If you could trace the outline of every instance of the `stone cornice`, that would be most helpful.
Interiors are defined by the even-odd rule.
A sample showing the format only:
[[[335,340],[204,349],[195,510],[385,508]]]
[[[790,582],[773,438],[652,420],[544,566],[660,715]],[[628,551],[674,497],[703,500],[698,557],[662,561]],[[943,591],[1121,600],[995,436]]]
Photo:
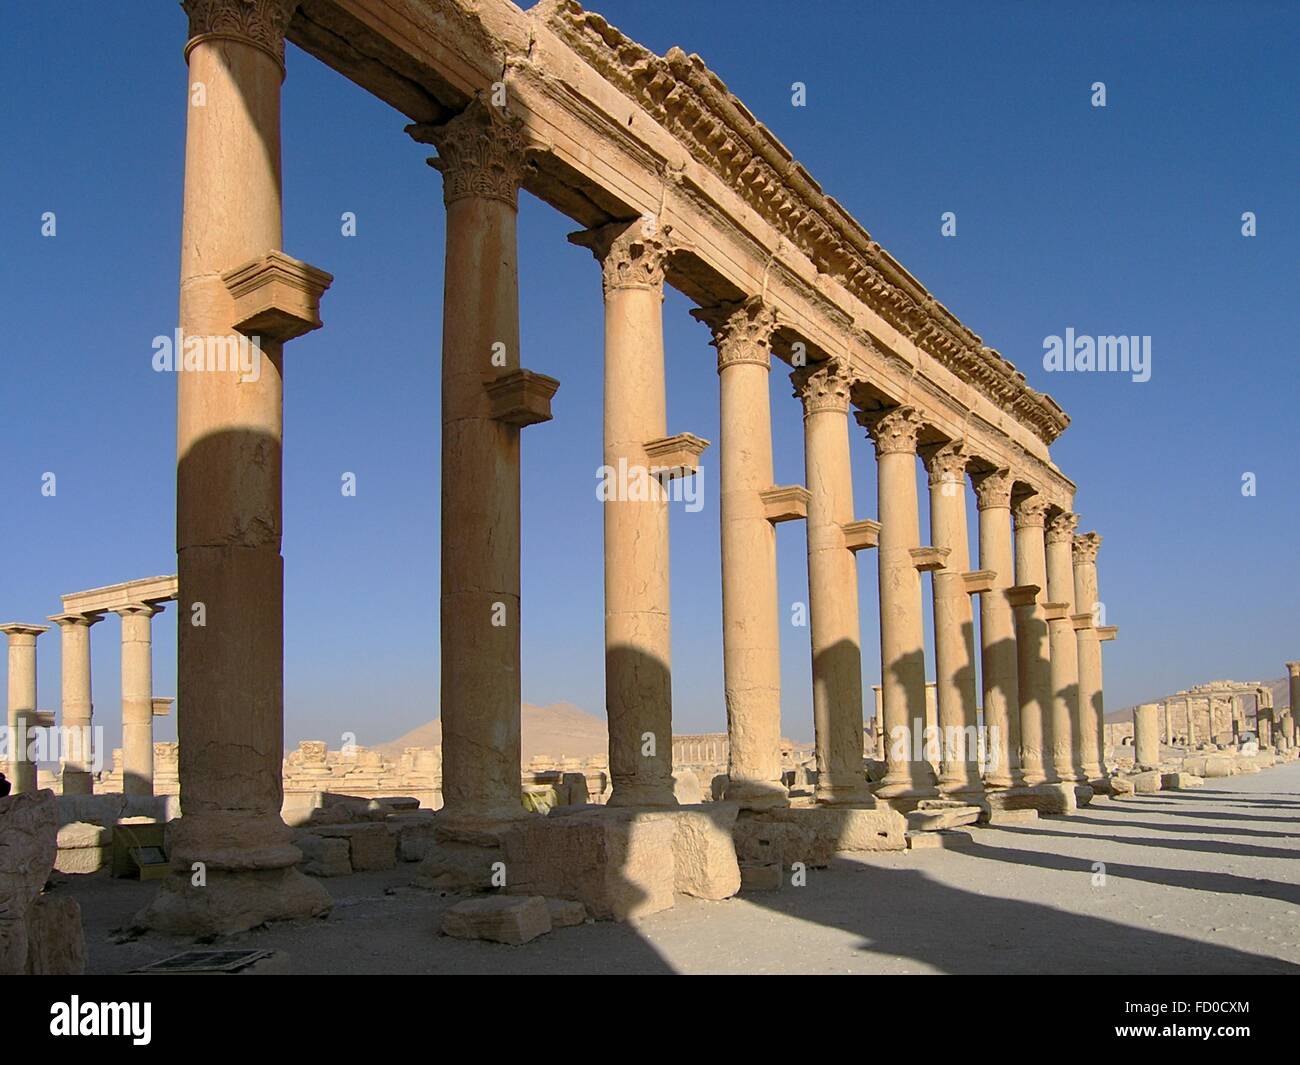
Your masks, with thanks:
[[[189,38],[185,51],[187,57],[194,46],[202,40],[216,38],[239,40],[259,48],[274,58],[283,72],[285,64],[285,34],[293,14],[301,0],[180,0],[189,21]]]
[[[770,370],[770,347],[772,337],[778,325],[778,319],[774,309],[755,296],[745,300],[720,304],[712,307],[691,309],[691,316],[708,325],[713,335],[712,343],[718,352],[718,371],[740,364],[754,364]]]
[[[856,380],[847,360],[837,357],[796,369],[791,376],[795,396],[803,402],[805,416],[828,411],[848,416],[851,389]]]
[[[939,363],[1031,429],[1044,443],[1051,443],[1070,422],[1055,400],[1028,387],[1022,373],[962,324],[897,263],[833,198],[827,197],[809,173],[701,60],[674,47],[662,58],[625,36],[597,13],[584,11],[575,0],[546,0],[538,10],[543,23],[616,88],[637,103],[684,146],[697,161],[738,192],[756,212],[823,272],[833,277]]]

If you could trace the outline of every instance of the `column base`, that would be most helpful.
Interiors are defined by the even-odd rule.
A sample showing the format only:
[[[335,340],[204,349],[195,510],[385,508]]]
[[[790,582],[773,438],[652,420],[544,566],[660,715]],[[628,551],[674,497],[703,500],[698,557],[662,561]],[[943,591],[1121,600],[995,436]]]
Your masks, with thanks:
[[[154,900],[135,916],[135,924],[161,933],[200,936],[227,935],[245,931],[265,922],[325,916],[332,907],[333,900],[320,881],[306,876],[293,867],[260,871],[238,871],[208,870],[203,886],[195,886],[189,872],[176,872],[166,880]]]
[[[737,802],[742,810],[758,810],[784,808],[791,804],[788,789],[779,781],[771,781],[767,782],[750,780],[729,781],[723,792],[723,800]]]
[[[816,804],[820,806],[853,807],[868,809],[876,807],[876,799],[870,786],[864,779],[861,785],[828,785],[824,787],[819,785],[815,788],[814,795]]]
[[[634,783],[613,783],[611,794],[605,805],[611,807],[675,808],[680,805],[675,797],[671,780],[666,785]]]
[[[978,805],[985,801],[986,789],[977,777],[974,781],[965,779],[948,781],[941,780],[939,784],[939,790],[942,798]]]

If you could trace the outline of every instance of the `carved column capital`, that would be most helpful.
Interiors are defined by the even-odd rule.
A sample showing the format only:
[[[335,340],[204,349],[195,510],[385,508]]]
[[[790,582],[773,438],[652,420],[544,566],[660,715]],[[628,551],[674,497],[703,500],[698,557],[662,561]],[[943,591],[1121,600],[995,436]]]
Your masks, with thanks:
[[[718,372],[736,364],[754,364],[770,370],[770,343],[778,324],[776,312],[757,295],[741,301],[723,303],[712,307],[691,309],[690,315],[709,326],[713,334],[712,344],[718,350]]]
[[[529,145],[521,120],[488,101],[480,91],[461,113],[441,125],[414,124],[407,127],[407,133],[419,142],[433,144],[439,155],[428,163],[443,174],[444,201],[447,205],[470,196],[494,199],[516,208],[518,190],[527,173]]]
[[[916,454],[917,440],[924,421],[917,408],[903,405],[881,411],[858,412],[857,420],[868,432],[875,445],[877,457],[897,453]]]
[[[684,246],[672,239],[672,226],[655,225],[642,217],[631,221],[617,222],[572,234],[568,238],[571,243],[588,248],[602,266],[603,287],[606,294],[616,289],[647,289],[662,292],[668,258]]]
[[[1009,509],[1011,505],[1011,494],[1014,481],[1014,473],[1008,468],[1002,468],[974,475],[972,480],[976,495],[978,511],[993,508]]]
[[[963,441],[950,441],[940,445],[922,448],[922,459],[929,475],[929,485],[934,486],[946,484],[963,484],[967,467],[971,457]]]
[[[795,394],[803,403],[805,417],[815,413],[828,412],[848,415],[851,388],[856,379],[847,360],[839,357],[832,357],[823,361],[796,369],[791,376]]]
[[[1080,516],[1074,512],[1063,511],[1056,513],[1046,524],[1046,542],[1050,544],[1065,542],[1072,543]]]
[[[1023,498],[1015,502],[1013,509],[1014,524],[1017,529],[1033,527],[1042,528],[1046,525],[1046,515],[1050,505],[1048,501],[1039,495],[1035,494]]]
[[[292,16],[301,0],[182,0],[181,5],[189,19],[189,37],[185,51],[187,59],[191,50],[202,40],[215,38],[237,40],[257,47],[269,54],[284,71],[284,38]]]
[[[1289,677],[1300,677],[1300,661],[1293,661],[1291,662],[1286,662],[1285,665],[1288,671]]]
[[[1075,565],[1088,564],[1095,564],[1102,538],[1097,532],[1089,532],[1084,534],[1076,535],[1073,539],[1073,559]]]

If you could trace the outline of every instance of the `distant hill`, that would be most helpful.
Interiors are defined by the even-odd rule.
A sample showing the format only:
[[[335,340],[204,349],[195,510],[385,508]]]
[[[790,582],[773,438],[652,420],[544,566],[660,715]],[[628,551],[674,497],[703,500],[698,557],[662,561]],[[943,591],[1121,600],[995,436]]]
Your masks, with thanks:
[[[1273,697],[1273,706],[1278,707],[1284,707],[1289,705],[1289,679],[1285,677],[1279,679],[1260,682],[1265,687],[1271,689]],[[1105,720],[1109,722],[1127,722],[1132,720],[1133,705],[1122,709],[1110,712],[1105,715]],[[1175,693],[1171,692],[1166,695],[1150,698],[1144,702],[1160,703],[1174,697]]]
[[[522,764],[526,764],[537,755],[584,758],[607,754],[608,742],[605,720],[588,713],[569,703],[558,703],[540,707],[525,703],[521,707],[521,730]],[[441,719],[434,719],[391,741],[375,746],[387,759],[394,760],[408,747],[433,747],[442,744]]]

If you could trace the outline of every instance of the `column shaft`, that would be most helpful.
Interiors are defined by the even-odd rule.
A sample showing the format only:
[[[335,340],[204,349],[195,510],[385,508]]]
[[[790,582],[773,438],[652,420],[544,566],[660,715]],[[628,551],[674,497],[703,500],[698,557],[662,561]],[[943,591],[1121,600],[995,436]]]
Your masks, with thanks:
[[[144,604],[136,604],[116,611],[122,619],[121,650],[121,690],[123,749],[123,794],[128,795],[153,795],[153,706],[151,621],[158,608]]]
[[[751,809],[788,805],[787,790],[781,779],[780,735],[781,731],[780,654],[775,527],[768,519],[762,493],[772,487],[773,473],[769,392],[770,340],[777,323],[774,313],[757,298],[692,313],[711,326],[717,351],[720,386],[720,513],[724,682],[729,744],[728,779],[725,797]]]
[[[1080,754],[1081,737],[1077,640],[1072,620],[1074,612],[1074,581],[1072,555],[1072,543],[1078,516],[1071,513],[1058,513],[1049,521],[1046,536],[1047,595],[1055,608],[1049,617],[1049,631],[1051,662],[1050,675],[1052,691],[1052,757],[1055,774],[1064,782],[1084,780]]]
[[[875,802],[867,785],[863,765],[863,707],[857,562],[845,539],[844,526],[855,519],[847,418],[853,377],[846,361],[833,359],[797,372],[793,380],[804,407],[805,477],[808,491],[807,538],[814,721],[818,778],[816,796],[819,802],[831,804],[868,804]]]
[[[1012,607],[1005,593],[1015,584],[1011,535],[1010,497],[1011,473],[1004,469],[981,474],[974,478],[979,516],[979,568],[994,572],[993,588],[980,595],[982,697],[986,744],[985,784],[992,788],[1007,788],[1025,783],[1021,759],[1021,727],[1016,628]]]
[[[1033,586],[1039,589],[1036,600],[1016,607],[1016,621],[1022,754],[1025,784],[1033,786],[1056,778],[1052,758],[1052,716],[1051,643],[1043,605],[1047,600],[1047,579],[1044,538],[1046,503],[1036,495],[1017,501],[1015,517],[1016,584],[1023,586]]]
[[[1104,751],[1104,710],[1101,643],[1096,626],[1101,615],[1097,581],[1096,556],[1102,539],[1095,531],[1074,537],[1072,546],[1074,597],[1074,608],[1077,614],[1088,614],[1087,624],[1076,630],[1080,718],[1080,758],[1083,776],[1087,781],[1099,780],[1106,775]],[[1165,721],[1169,733],[1169,717],[1166,706]],[[1165,742],[1172,742],[1172,734],[1167,734]]]
[[[984,793],[978,762],[978,734],[973,613],[965,576],[970,567],[966,506],[966,467],[969,457],[959,443],[950,443],[926,453],[930,492],[931,545],[948,551],[945,568],[933,572],[933,596],[937,715],[942,744],[939,789],[944,795],[964,799],[979,799]]]
[[[883,707],[886,732],[886,775],[875,791],[878,797],[905,801],[937,796],[933,773],[924,755],[923,736],[926,714],[926,687],[921,579],[912,551],[920,547],[917,487],[917,437],[923,422],[918,411],[910,407],[896,407],[884,412],[859,415],[875,442],[878,459],[879,521],[881,525],[878,548]]]
[[[63,742],[62,795],[89,795],[94,791],[91,770],[93,742],[90,627],[103,619],[101,615],[63,614],[49,618],[60,625],[61,645],[61,723]]]
[[[0,626],[8,641],[8,707],[7,717],[9,757],[8,774],[12,794],[33,793],[37,788],[37,765],[28,758],[31,739],[30,731],[35,723],[37,708],[37,673],[36,642],[38,637],[48,630],[48,626],[9,623]]]

